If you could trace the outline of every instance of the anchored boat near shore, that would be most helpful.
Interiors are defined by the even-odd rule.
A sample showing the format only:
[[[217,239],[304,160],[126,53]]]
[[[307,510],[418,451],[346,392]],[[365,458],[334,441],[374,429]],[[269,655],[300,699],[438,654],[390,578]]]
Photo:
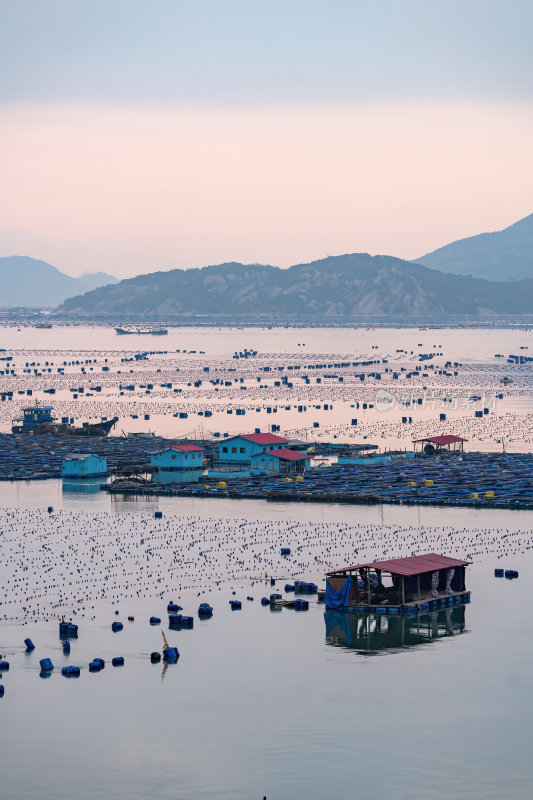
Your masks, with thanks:
[[[82,423],[82,427],[75,427],[66,416],[59,422],[52,416],[53,406],[35,406],[22,409],[23,413],[23,418],[13,420],[12,433],[17,434],[42,434],[88,436],[107,436],[118,420],[118,416],[108,420],[102,420],[98,423]]]

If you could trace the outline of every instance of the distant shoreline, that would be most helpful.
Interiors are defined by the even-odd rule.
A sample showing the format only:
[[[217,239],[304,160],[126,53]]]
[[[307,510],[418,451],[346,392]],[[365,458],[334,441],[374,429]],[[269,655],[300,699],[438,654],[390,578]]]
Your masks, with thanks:
[[[272,318],[213,316],[175,316],[151,315],[127,316],[105,315],[56,315],[49,310],[27,309],[0,309],[0,327],[31,327],[45,320],[55,327],[141,327],[151,325],[160,325],[179,328],[256,328],[260,329],[315,328],[347,329],[390,328],[423,329],[430,330],[471,328],[480,329],[508,329],[533,328],[533,315],[514,315],[493,317],[466,316],[429,318],[408,316],[366,317],[316,317],[310,316],[279,318]]]

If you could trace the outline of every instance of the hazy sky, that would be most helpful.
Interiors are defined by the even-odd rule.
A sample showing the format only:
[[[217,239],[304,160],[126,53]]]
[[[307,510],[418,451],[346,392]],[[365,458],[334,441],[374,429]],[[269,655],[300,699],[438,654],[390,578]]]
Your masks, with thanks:
[[[505,226],[532,212],[533,70],[533,3],[529,0],[305,0],[141,0],[0,0],[0,255],[25,254],[49,261],[70,274],[103,269],[121,277],[161,268],[197,266],[231,260],[287,265],[335,254],[363,251],[413,258],[454,239]]]

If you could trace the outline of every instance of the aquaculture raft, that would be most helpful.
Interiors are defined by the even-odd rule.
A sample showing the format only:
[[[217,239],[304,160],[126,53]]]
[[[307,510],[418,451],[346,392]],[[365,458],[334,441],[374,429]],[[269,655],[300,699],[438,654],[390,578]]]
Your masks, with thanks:
[[[430,553],[422,555],[393,559],[341,568],[326,574],[326,587],[325,604],[328,609],[348,610],[363,613],[389,614],[414,613],[442,608],[456,604],[470,602],[470,592],[466,590],[465,579],[466,567],[470,562]]]
[[[306,472],[303,480],[286,482],[286,476],[266,476],[227,480],[225,487],[218,487],[213,480],[177,485],[138,484],[121,482],[107,488],[112,493],[175,496],[254,498],[277,502],[326,502],[360,504],[393,504],[512,509],[533,509],[533,455],[506,453],[465,453],[460,455],[422,455],[412,459],[398,459],[388,463],[368,465],[363,468],[356,465],[315,469]]]

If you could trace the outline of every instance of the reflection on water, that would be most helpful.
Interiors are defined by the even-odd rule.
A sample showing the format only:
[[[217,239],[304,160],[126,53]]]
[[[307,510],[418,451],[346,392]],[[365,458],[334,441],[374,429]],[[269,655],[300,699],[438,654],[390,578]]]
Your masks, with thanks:
[[[382,651],[408,648],[442,638],[466,632],[465,619],[466,609],[464,605],[457,605],[445,609],[432,611],[411,616],[401,615],[357,614],[328,608],[324,615],[326,630],[326,642],[331,645],[353,649],[364,654],[374,654]]]
[[[165,484],[186,483],[190,483],[199,481],[204,473],[204,470],[200,469],[193,470],[185,470],[181,471],[161,470],[154,474],[153,479],[153,483]]]
[[[94,494],[101,491],[101,486],[105,481],[101,478],[94,478],[96,479],[73,480],[62,480],[62,493]]]

